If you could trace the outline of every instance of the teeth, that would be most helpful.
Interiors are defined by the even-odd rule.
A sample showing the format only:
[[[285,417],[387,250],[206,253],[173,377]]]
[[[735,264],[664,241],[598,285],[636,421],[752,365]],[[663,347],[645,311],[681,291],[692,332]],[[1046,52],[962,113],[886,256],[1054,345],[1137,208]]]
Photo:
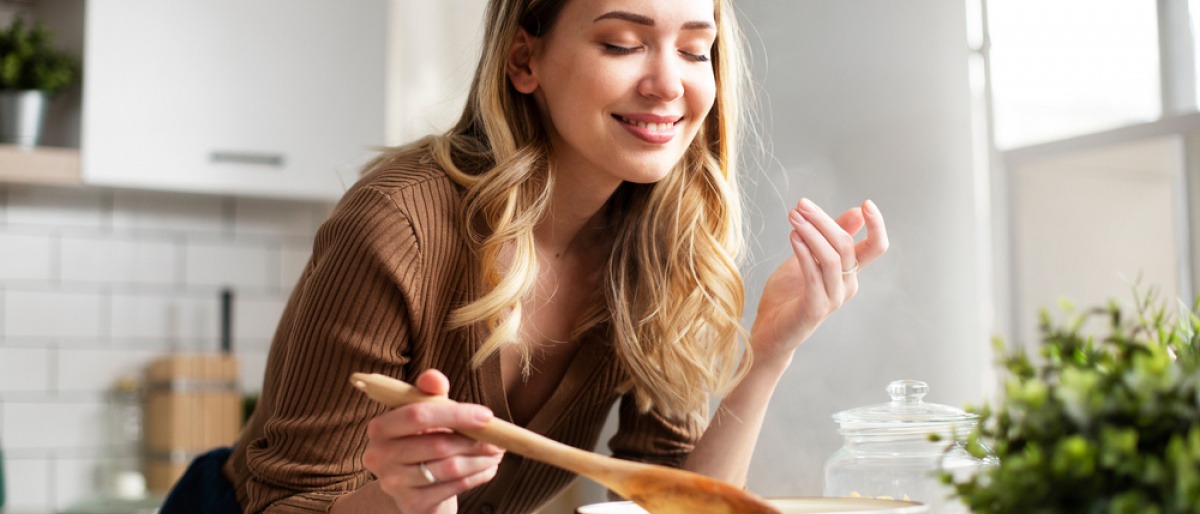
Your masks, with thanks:
[[[671,123],[651,123],[636,121],[636,122],[624,117],[620,117],[621,120],[625,122],[643,129],[646,129],[651,132],[664,132],[670,129],[674,125]]]

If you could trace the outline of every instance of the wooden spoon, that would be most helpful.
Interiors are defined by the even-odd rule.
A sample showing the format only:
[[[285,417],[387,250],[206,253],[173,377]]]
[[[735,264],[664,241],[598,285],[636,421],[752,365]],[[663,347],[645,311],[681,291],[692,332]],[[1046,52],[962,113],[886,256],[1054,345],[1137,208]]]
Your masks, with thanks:
[[[582,450],[553,440],[497,418],[481,428],[461,431],[466,436],[501,447],[518,454],[586,476],[654,514],[779,514],[779,510],[755,495],[726,483],[703,475],[672,468],[617,459]],[[351,378],[352,384],[375,400],[391,408],[418,402],[454,402],[446,397],[427,395],[407,383],[379,374],[354,373]]]

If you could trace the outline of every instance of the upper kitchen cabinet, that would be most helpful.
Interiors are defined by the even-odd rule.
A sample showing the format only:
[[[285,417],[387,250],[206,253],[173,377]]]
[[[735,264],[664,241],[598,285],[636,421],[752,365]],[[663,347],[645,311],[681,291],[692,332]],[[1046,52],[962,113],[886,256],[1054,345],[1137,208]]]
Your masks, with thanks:
[[[387,138],[389,2],[385,0],[174,0],[86,0],[81,141],[83,182],[91,185],[305,199],[336,199],[357,176],[358,168]]]

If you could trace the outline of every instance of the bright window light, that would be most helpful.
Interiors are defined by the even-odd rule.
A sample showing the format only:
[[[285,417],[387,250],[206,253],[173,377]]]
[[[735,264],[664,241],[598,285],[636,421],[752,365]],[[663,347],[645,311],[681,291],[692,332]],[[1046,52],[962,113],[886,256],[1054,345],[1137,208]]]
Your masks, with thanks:
[[[1144,0],[992,0],[987,3],[989,29],[991,41],[990,58],[996,145],[1002,150],[1158,119],[1162,113],[1160,84],[1156,2]]]

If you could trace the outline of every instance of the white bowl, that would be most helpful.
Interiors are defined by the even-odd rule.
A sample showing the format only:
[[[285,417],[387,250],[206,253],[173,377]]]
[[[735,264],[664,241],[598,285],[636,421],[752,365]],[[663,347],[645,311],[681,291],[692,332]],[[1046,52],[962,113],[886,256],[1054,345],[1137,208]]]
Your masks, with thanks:
[[[928,505],[909,501],[857,498],[810,497],[800,497],[796,498],[771,498],[766,500],[785,514],[824,514],[829,513],[852,514],[923,514],[928,512]],[[618,501],[584,505],[575,510],[577,514],[646,514],[645,510],[630,501]]]

